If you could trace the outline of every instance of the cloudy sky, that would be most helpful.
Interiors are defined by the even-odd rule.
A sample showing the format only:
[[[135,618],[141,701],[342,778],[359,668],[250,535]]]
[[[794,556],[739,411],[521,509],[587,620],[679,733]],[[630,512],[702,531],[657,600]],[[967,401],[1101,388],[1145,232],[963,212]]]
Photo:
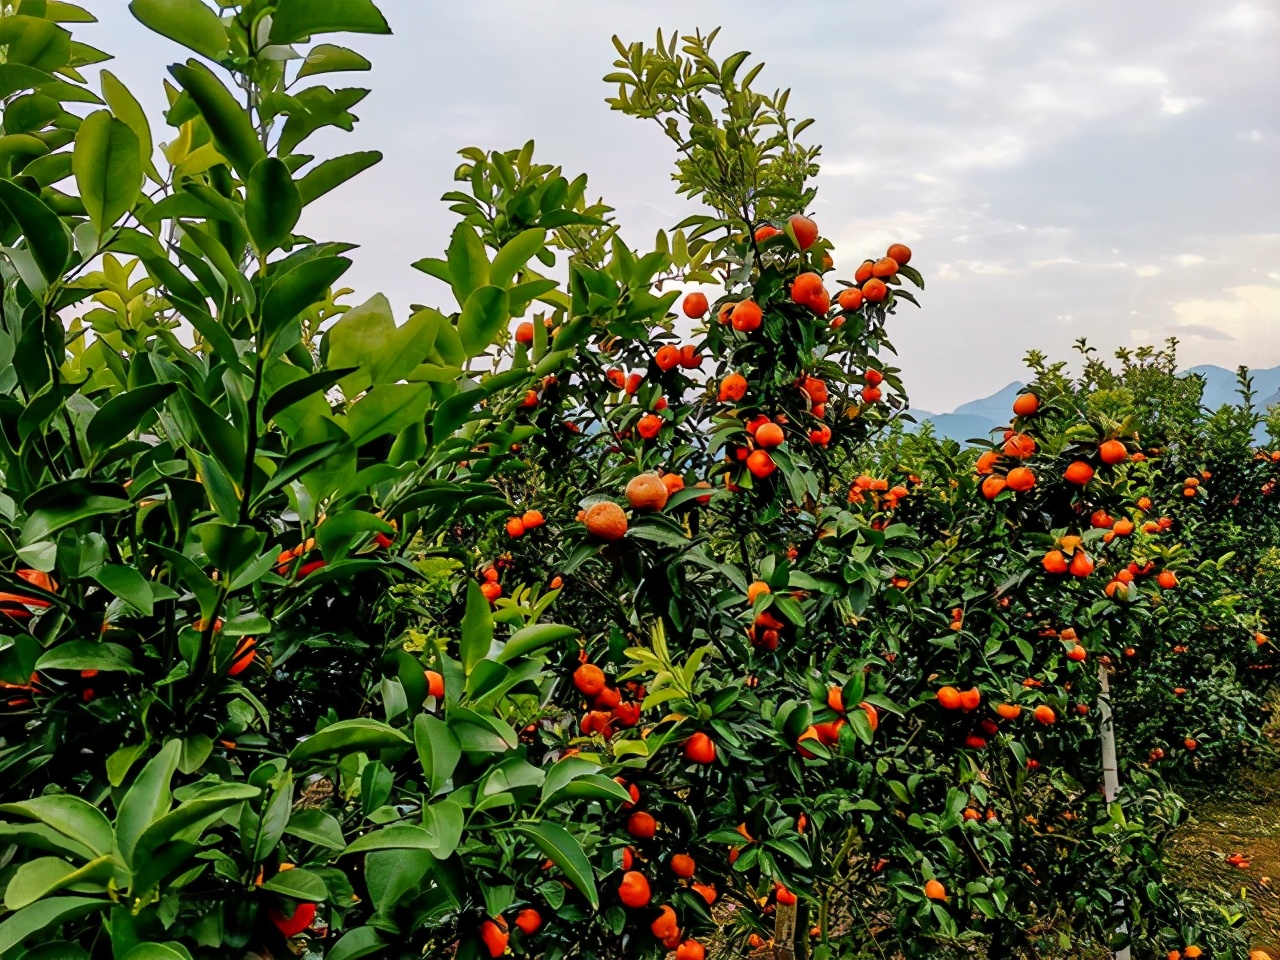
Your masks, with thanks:
[[[371,74],[321,79],[371,87],[354,134],[319,135],[309,142],[321,155],[375,147],[387,154],[383,164],[309,208],[304,227],[314,235],[362,244],[347,280],[363,294],[383,290],[405,315],[410,302],[438,302],[441,295],[407,264],[442,250],[454,221],[442,203],[461,147],[510,148],[534,138],[539,158],[590,176],[591,191],[616,207],[628,241],[640,246],[691,211],[671,190],[672,151],[658,128],[609,111],[601,78],[615,58],[610,36],[649,41],[657,30],[721,27],[720,55],[744,48],[768,64],[758,84],[792,87],[791,114],[817,118],[806,135],[825,145],[814,218],[837,245],[837,268],[844,274],[897,239],[909,243],[928,282],[922,309],[899,312],[894,339],[914,405],[941,412],[1021,378],[1027,348],[1062,357],[1080,336],[1107,350],[1179,336],[1184,364],[1280,365],[1280,1],[1211,4],[1182,0],[899,0],[891,4],[836,0],[786,4],[756,0],[379,0],[396,35],[352,40],[376,65]],[[145,103],[161,106],[159,68],[184,53],[131,21],[121,0],[89,2],[103,22],[83,29],[82,38],[120,56],[111,66]]]

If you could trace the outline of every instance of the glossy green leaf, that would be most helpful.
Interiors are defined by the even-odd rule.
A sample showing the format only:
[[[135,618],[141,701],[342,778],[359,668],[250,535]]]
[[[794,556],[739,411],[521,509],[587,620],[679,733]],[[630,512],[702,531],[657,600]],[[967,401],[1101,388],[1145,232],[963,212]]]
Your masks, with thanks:
[[[60,277],[69,260],[71,253],[70,236],[58,216],[37,197],[6,179],[0,179],[0,206],[18,226],[36,267],[47,284]]]
[[[198,838],[192,834],[200,832],[227,810],[259,795],[259,789],[248,784],[236,783],[223,783],[202,789],[198,794],[182,802],[174,809],[155,820],[144,830],[137,842],[135,851],[138,856],[144,856],[153,851],[157,851],[177,838],[193,841]]]
[[[183,945],[173,942],[149,942],[137,944],[124,955],[123,960],[191,960],[191,954]]]
[[[160,752],[146,764],[119,804],[115,828],[117,847],[127,863],[132,864],[134,849],[139,839],[151,824],[168,812],[171,800],[170,785],[179,761],[182,744],[180,740],[174,739],[167,742]]]
[[[327,160],[317,165],[297,181],[297,188],[301,202],[304,206],[334,189],[365,170],[380,162],[383,156],[380,151],[364,151],[344,155]]]
[[[427,784],[427,796],[433,797],[439,794],[453,774],[461,755],[461,748],[457,737],[445,722],[429,714],[421,713],[415,717],[413,728],[414,743]]]
[[[516,631],[508,640],[495,659],[501,663],[506,663],[519,657],[528,656],[546,647],[559,642],[577,637],[581,632],[576,628],[558,624],[531,624]]]
[[[136,203],[143,181],[143,172],[138,138],[129,126],[104,109],[89,115],[81,124],[76,134],[73,156],[73,170],[81,198],[91,221],[101,237]]]
[[[61,669],[77,671],[91,669],[110,672],[140,673],[133,665],[132,654],[127,648],[117,644],[84,640],[71,640],[53,646],[38,659],[36,665],[38,669],[45,670]]]
[[[154,596],[150,582],[133,566],[121,564],[105,564],[93,575],[95,580],[114,595],[124,600],[146,616],[151,616],[153,612]]]
[[[91,451],[96,455],[101,454],[140,428],[145,429],[153,422],[161,403],[178,388],[176,383],[154,383],[142,385],[120,393],[107,400],[89,422],[85,435]]]
[[[371,390],[348,408],[347,431],[356,447],[380,437],[399,433],[404,427],[423,419],[432,398],[431,385],[426,383],[382,384]]]
[[[347,931],[342,936],[327,953],[326,960],[356,960],[379,952],[387,945],[377,929],[370,926],[364,926]]]
[[[229,90],[207,67],[195,60],[189,60],[186,65],[173,65],[169,70],[195,102],[211,131],[218,149],[231,163],[240,177],[247,181],[255,164],[267,156],[249,117]],[[189,0],[203,7],[199,0]]]
[[[0,18],[0,44],[7,46],[6,63],[19,64],[47,71],[56,71],[68,65],[72,54],[72,42],[69,32],[46,19],[36,16],[27,16],[20,13]]]
[[[314,304],[322,300],[333,283],[344,274],[351,264],[350,260],[344,257],[320,257],[308,260],[292,268],[273,282],[264,300],[262,310],[262,325],[264,333],[269,337],[275,336],[285,325]]]
[[[268,423],[281,411],[317,393],[325,392],[345,376],[354,371],[354,367],[324,370],[291,382],[272,393],[262,408],[262,420]]]
[[[270,34],[270,43],[285,44],[309,38],[318,33],[345,32],[384,34],[392,32],[385,19],[371,0],[280,0],[276,8]]]
[[[297,900],[320,902],[327,899],[329,894],[323,879],[316,873],[301,867],[278,872],[269,880],[263,883],[262,888]]]
[[[44,824],[92,850],[95,854],[102,855],[111,852],[113,841],[113,832],[109,821],[99,809],[82,798],[67,794],[43,796],[0,806],[0,812],[24,816]]]
[[[545,244],[546,231],[539,229],[530,229],[522,232],[503,245],[494,258],[490,267],[488,281],[493,286],[505,287],[510,285],[516,274]]]
[[[477,289],[468,296],[458,322],[458,332],[464,349],[469,357],[479,356],[492,344],[500,332],[506,328],[510,320],[506,290],[493,286],[484,286]]]
[[[107,898],[95,898],[68,896],[47,898],[17,911],[0,924],[0,956],[4,956],[16,946],[31,937],[61,923],[107,908],[112,904]]]
[[[474,579],[468,582],[465,612],[461,624],[460,652],[464,673],[470,674],[476,663],[488,655],[493,642],[494,629],[489,602],[480,591],[479,585]]]
[[[229,51],[229,41],[226,29],[213,9],[199,0],[131,0],[130,9],[136,18],[150,29],[212,60],[221,60]]]
[[[357,718],[333,723],[299,743],[288,755],[291,760],[297,761],[319,756],[344,753],[358,750],[368,753],[407,745],[411,742],[404,734],[384,723],[366,718]]]
[[[598,909],[599,901],[592,867],[576,838],[560,825],[552,822],[541,822],[532,824],[519,824],[512,828],[515,832],[530,838],[547,858],[552,860],[564,873],[567,879],[586,897],[593,910]]]
[[[248,179],[244,213],[244,219],[255,248],[261,258],[284,246],[291,236],[301,214],[302,204],[299,192],[285,163],[277,158],[269,157],[255,164]]]
[[[341,825],[333,816],[319,809],[301,809],[293,812],[285,828],[285,833],[303,840],[331,849],[342,849],[345,845]]]
[[[314,75],[333,72],[368,71],[372,66],[371,62],[356,51],[337,45],[324,43],[316,45],[309,50],[297,74],[298,79]]]

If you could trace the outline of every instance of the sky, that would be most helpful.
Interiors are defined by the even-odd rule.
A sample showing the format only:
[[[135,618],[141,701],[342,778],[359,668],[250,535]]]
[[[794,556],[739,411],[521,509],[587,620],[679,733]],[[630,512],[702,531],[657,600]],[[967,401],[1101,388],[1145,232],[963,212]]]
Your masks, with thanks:
[[[415,259],[440,255],[456,220],[439,198],[448,189],[463,146],[510,150],[534,138],[538,159],[590,177],[589,194],[614,206],[628,243],[641,247],[697,208],[673,192],[673,150],[657,125],[613,113],[603,101],[615,92],[601,80],[616,55],[610,38],[651,41],[657,31],[723,28],[715,48],[722,57],[743,49],[767,63],[757,87],[791,87],[790,114],[816,120],[803,137],[823,145],[817,199],[809,212],[835,244],[837,277],[896,241],[908,243],[927,282],[920,311],[904,304],[890,326],[912,406],[941,413],[1024,377],[1023,356],[1032,347],[1064,360],[1081,336],[1105,352],[1179,337],[1181,365],[1280,365],[1280,1],[1206,4],[1187,0],[897,0],[890,4],[850,0],[464,0],[378,0],[394,35],[338,38],[374,60],[371,73],[319,76],[317,83],[371,87],[355,131],[318,133],[306,146],[321,157],[367,148],[384,151],[383,163],[309,207],[300,228],[315,237],[359,243],[346,283],[360,292],[355,302],[384,291],[403,322],[413,301],[451,306],[435,282],[408,267]],[[133,21],[123,0],[89,0],[101,23],[77,28],[76,37],[118,55],[109,66],[151,110],[155,140],[163,141],[161,69],[187,53]]]

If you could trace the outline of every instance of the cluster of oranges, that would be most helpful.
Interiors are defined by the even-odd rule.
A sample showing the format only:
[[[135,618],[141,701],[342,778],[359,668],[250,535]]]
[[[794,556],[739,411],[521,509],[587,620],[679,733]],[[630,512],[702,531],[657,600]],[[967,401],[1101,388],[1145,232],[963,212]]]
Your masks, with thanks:
[[[870,500],[879,510],[890,511],[896,509],[900,502],[911,493],[905,485],[899,484],[890,487],[888,479],[876,478],[864,474],[858,476],[851,485],[847,498],[849,503],[861,505]]]
[[[594,664],[584,662],[574,671],[573,680],[576,689],[590,702],[590,709],[583,717],[580,723],[581,733],[585,736],[598,735],[606,739],[612,737],[616,727],[625,728],[634,727],[639,721],[641,713],[640,703],[644,696],[644,688],[633,684],[628,684],[626,691],[632,699],[624,700],[622,690],[610,683],[601,668]]]
[[[540,510],[531,509],[518,516],[513,516],[507,520],[505,527],[508,536],[513,539],[518,538],[535,529],[544,525],[545,519]]]
[[[786,625],[766,608],[754,613],[752,625],[746,631],[749,642],[754,646],[769,651],[777,650],[781,634]],[[770,594],[772,589],[764,581],[756,581],[749,585],[747,592],[747,603],[754,607],[758,597]]]
[[[498,958],[507,952],[510,935],[510,927],[505,918],[500,916],[483,921],[480,930],[480,937],[491,957]],[[542,925],[542,917],[535,908],[527,907],[517,913],[514,922],[516,927],[526,936],[532,936]]]

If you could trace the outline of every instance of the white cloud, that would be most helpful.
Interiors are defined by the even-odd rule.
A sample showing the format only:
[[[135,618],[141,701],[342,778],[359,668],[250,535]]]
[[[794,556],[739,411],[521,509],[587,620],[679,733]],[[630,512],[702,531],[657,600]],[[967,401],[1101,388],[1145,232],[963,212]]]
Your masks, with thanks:
[[[1113,69],[1110,73],[1110,79],[1119,83],[1134,85],[1161,85],[1168,82],[1167,76],[1161,71],[1155,68],[1136,66],[1124,66]]]
[[[1270,343],[1273,348],[1280,328],[1280,287],[1260,285],[1245,285],[1227,288],[1223,296],[1212,298],[1192,298],[1173,303],[1170,307],[1178,322],[1170,328],[1172,333],[1257,344]],[[1247,359],[1250,354],[1240,351],[1239,359]]]
[[[1198,254],[1181,254],[1172,258],[1175,263],[1180,267],[1187,268],[1200,265],[1206,262],[1206,258]]]
[[[1191,108],[1203,102],[1203,98],[1189,97],[1173,97],[1167,94],[1162,94],[1161,113],[1168,115],[1181,115]]]
[[[1143,265],[1137,267],[1134,272],[1138,277],[1150,277],[1159,275],[1161,272],[1161,267],[1153,265]]]

